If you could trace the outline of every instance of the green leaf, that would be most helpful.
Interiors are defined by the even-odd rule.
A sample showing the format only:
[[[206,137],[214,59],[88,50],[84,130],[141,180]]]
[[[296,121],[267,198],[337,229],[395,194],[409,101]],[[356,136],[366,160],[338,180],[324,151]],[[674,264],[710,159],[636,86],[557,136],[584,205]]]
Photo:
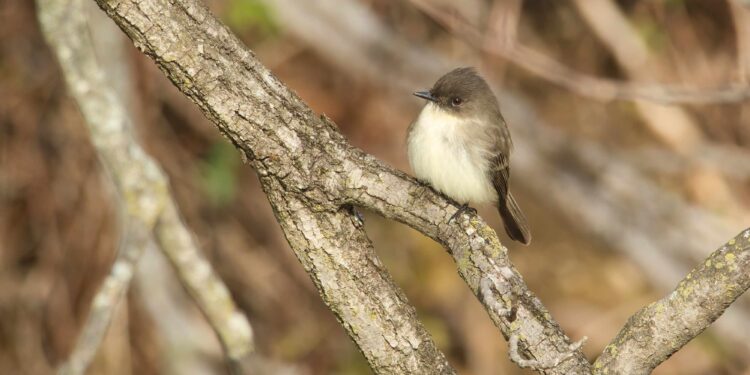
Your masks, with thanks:
[[[213,205],[217,207],[223,207],[230,203],[234,200],[236,194],[237,178],[238,169],[240,162],[239,156],[235,148],[225,140],[222,139],[213,144],[209,152],[203,162],[200,169],[200,179],[201,185],[205,193]]]
[[[278,30],[277,24],[270,10],[264,2],[260,0],[230,0],[224,18],[232,29],[241,32],[251,29],[255,29],[265,36],[269,36],[277,34]]]

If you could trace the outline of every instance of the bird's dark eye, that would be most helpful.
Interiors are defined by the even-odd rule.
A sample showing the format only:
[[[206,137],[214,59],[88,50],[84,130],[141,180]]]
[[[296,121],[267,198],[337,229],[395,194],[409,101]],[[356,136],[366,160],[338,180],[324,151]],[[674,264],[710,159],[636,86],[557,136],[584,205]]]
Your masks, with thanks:
[[[462,104],[463,102],[463,100],[462,99],[458,97],[454,97],[453,99],[452,97],[451,104],[454,106],[458,106]]]

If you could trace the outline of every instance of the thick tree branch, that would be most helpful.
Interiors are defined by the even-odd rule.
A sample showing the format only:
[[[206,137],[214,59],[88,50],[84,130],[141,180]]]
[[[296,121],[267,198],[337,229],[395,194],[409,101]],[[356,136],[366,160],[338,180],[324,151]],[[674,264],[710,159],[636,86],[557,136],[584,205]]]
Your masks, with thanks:
[[[728,221],[713,213],[688,204],[682,199],[652,181],[620,155],[584,139],[573,137],[543,122],[526,102],[515,93],[496,88],[507,119],[513,131],[517,146],[513,161],[519,182],[541,199],[558,209],[580,228],[614,246],[642,266],[649,278],[661,288],[671,288],[690,270],[689,265],[703,260],[707,254],[707,249],[724,240],[742,224]],[[302,4],[287,0],[269,2],[289,32],[305,41],[326,59],[356,76],[366,75],[375,82],[388,86],[412,89],[432,80],[443,72],[433,66],[449,66],[445,57],[423,49],[419,55],[406,55],[405,51],[420,50],[408,44],[393,53],[404,58],[403,65],[423,68],[421,76],[413,72],[386,78],[369,72],[390,69],[384,63],[395,58],[387,56],[362,60],[371,51],[389,51],[385,46],[402,46],[404,42],[356,1],[313,1]],[[715,325],[716,332],[744,351],[748,349],[747,331],[735,329],[747,319],[746,306],[738,302]],[[353,47],[348,49],[348,54],[339,54],[328,42],[330,34],[349,36],[339,41]],[[725,169],[734,171],[741,168],[742,155],[737,155]],[[334,18],[336,14],[345,14],[335,28],[324,20]],[[716,155],[716,150],[703,149],[700,154]],[[365,61],[369,66],[354,65],[350,61]]]
[[[747,229],[714,252],[704,262],[689,273],[672,293],[662,299],[647,306],[631,317],[625,326],[597,360],[594,366],[595,374],[649,374],[652,370],[713,323],[725,310],[731,304],[750,287],[750,229]]]
[[[729,236],[740,224],[721,219],[718,215],[691,205],[652,181],[620,155],[584,139],[573,137],[543,122],[526,102],[515,93],[496,88],[506,116],[513,131],[517,147],[514,162],[517,180],[538,197],[561,211],[580,228],[614,246],[642,266],[649,278],[661,288],[671,288],[690,270],[689,265],[704,259],[708,249]],[[371,81],[387,86],[412,89],[432,80],[444,71],[432,67],[449,65],[444,56],[423,49],[419,55],[406,55],[405,51],[420,50],[408,44],[393,53],[404,58],[403,65],[423,68],[422,75],[411,73],[384,78],[369,72],[390,69],[384,63],[395,58],[387,56],[362,60],[371,51],[389,51],[385,46],[399,46],[405,44],[393,31],[376,22],[377,18],[356,1],[338,1],[334,4],[324,1],[313,1],[302,4],[287,0],[269,2],[289,32],[305,41],[326,59],[356,76],[368,76]],[[713,329],[742,350],[747,350],[747,331],[735,329],[747,319],[746,306],[736,302],[736,308],[727,311]],[[349,36],[339,41],[353,47],[348,49],[348,54],[340,54],[329,44],[330,34]],[[738,155],[726,168],[731,171],[740,167],[742,155]],[[343,13],[341,21],[333,27],[325,21]],[[363,60],[369,65],[364,67],[350,63]],[[701,154],[713,154],[704,149]]]
[[[521,346],[528,357],[543,363],[550,363],[570,353],[570,341],[540,302],[528,288],[508,257],[507,250],[499,241],[493,229],[479,218],[464,215],[458,226],[447,222],[457,208],[432,189],[399,172],[394,172],[372,157],[362,154],[358,164],[345,165],[344,169],[349,170],[346,193],[353,203],[373,209],[386,217],[400,221],[416,229],[445,246],[456,262],[459,273],[484,305],[493,321],[502,331],[506,339],[516,335],[525,339]],[[575,354],[569,361],[560,363],[557,367],[549,369],[548,373],[572,374],[588,372],[588,362],[576,347]],[[510,315],[499,309],[493,300],[482,295],[481,284],[483,278],[490,278],[500,294],[507,310],[513,309],[515,313]]]
[[[502,317],[492,308],[489,315],[508,337],[515,332],[522,340],[519,345],[526,357],[550,364],[570,352],[569,341],[538,300],[528,289],[511,264],[494,231],[478,218],[462,219],[459,224],[445,224],[457,208],[442,196],[349,145],[331,122],[316,115],[258,62],[250,52],[199,4],[191,0],[172,5],[165,1],[96,1],[133,40],[136,46],[154,59],[171,80],[204,111],[244,154],[258,173],[287,239],[321,291],[323,297],[368,359],[377,373],[407,372],[406,366],[411,366],[411,373],[438,373],[451,371],[415,319],[412,311],[394,287],[372,252],[371,246],[344,207],[351,203],[362,205],[410,225],[447,246],[456,260],[461,274],[475,293],[480,294],[481,277],[494,278],[503,302],[517,313]],[[552,374],[590,373],[590,366],[579,350],[574,356],[545,372]]]
[[[348,152],[348,146],[335,128],[314,114],[255,60],[249,51],[199,3],[188,1],[178,3],[163,1],[97,1],[133,40],[137,47],[152,57],[173,82],[195,102],[243,152],[249,163],[255,167],[288,241],[328,304],[378,374],[450,374],[454,373],[416,317],[416,313],[382,267],[362,229],[356,226],[349,211],[334,196],[340,177],[331,173],[329,166],[339,162]]]

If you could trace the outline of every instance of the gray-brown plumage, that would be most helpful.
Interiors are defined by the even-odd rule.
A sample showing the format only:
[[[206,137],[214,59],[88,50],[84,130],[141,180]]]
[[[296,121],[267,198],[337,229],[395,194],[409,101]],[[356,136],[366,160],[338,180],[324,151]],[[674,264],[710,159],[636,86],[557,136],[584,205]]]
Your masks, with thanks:
[[[511,137],[495,96],[485,81],[471,68],[457,68],[442,76],[429,91],[414,94],[428,101],[418,117],[409,128],[407,144],[410,163],[417,177],[426,181],[451,198],[464,205],[459,213],[468,209],[467,203],[496,202],[507,233],[514,240],[528,244],[532,239],[524,216],[509,190],[510,167],[509,158],[513,148]]]

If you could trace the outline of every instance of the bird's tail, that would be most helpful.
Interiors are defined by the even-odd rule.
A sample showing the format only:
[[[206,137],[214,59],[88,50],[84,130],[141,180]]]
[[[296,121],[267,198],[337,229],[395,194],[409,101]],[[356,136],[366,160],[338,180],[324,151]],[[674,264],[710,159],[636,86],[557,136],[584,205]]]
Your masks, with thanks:
[[[512,195],[511,195],[509,191],[504,202],[499,202],[498,208],[504,224],[505,229],[509,237],[514,240],[527,245],[531,242],[531,236],[526,219]]]

